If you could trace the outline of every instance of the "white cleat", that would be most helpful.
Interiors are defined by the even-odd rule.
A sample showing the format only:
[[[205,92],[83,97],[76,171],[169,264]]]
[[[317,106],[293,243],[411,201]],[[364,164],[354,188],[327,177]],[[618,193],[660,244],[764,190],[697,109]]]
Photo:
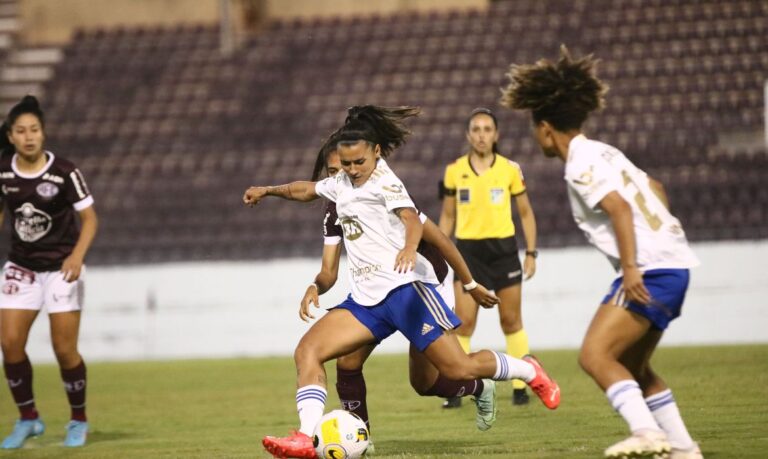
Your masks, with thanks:
[[[694,447],[688,450],[674,449],[676,448],[672,448],[668,459],[703,459],[703,455],[700,448],[698,444],[695,444]]]
[[[671,447],[664,432],[658,431],[646,431],[644,432],[639,432],[613,445],[604,451],[604,457],[615,459],[627,459],[644,458],[665,459],[669,458]]]

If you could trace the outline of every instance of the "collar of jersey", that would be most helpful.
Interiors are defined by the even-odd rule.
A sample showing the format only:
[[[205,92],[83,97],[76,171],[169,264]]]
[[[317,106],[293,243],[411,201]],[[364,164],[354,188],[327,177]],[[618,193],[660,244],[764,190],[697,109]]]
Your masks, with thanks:
[[[570,161],[573,156],[572,153],[578,145],[588,140],[584,134],[580,134],[571,139],[569,144],[568,151],[568,156],[566,161]]]
[[[22,178],[31,179],[37,178],[41,176],[48,171],[54,160],[54,154],[47,150],[43,152],[50,157],[47,162],[41,170],[37,172],[32,174],[28,174],[20,172],[16,166],[18,154],[16,152],[12,158],[11,165],[13,172],[18,176]]]

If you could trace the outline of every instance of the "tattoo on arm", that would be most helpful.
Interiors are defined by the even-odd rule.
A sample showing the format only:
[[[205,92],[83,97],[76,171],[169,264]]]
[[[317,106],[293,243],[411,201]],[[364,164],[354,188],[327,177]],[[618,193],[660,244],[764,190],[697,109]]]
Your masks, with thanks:
[[[292,197],[290,188],[290,184],[281,185],[269,187],[268,194],[275,196],[291,199]]]

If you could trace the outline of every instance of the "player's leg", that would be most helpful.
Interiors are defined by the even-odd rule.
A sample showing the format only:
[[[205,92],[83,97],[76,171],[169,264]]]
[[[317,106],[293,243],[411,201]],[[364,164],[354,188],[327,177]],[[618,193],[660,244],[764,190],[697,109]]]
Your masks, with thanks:
[[[464,291],[460,282],[453,282],[453,295],[455,306],[455,312],[461,321],[461,325],[453,331],[461,346],[465,353],[469,353],[471,348],[471,337],[475,329],[479,307],[471,296]],[[461,397],[452,396],[454,397],[447,397],[442,406],[444,408],[457,408],[461,406]],[[440,292],[444,300],[448,295]]]
[[[618,360],[647,334],[651,327],[649,320],[627,309],[611,304],[602,304],[598,310],[589,327],[580,351],[579,362],[581,366],[605,392],[611,404],[629,426],[632,436],[606,449],[605,453],[606,457],[635,457],[631,454],[661,454],[667,452],[670,448],[665,435],[658,425],[645,402],[641,388],[631,372]]]
[[[2,443],[2,448],[7,449],[21,448],[27,438],[43,434],[45,427],[36,409],[33,392],[33,370],[25,349],[31,327],[42,305],[42,287],[35,273],[7,262],[3,270],[4,283],[0,295],[0,347],[2,348],[4,372],[13,398],[19,410],[20,418],[16,423],[12,432]]]
[[[455,336],[444,332],[458,326],[459,319],[445,305],[442,299],[435,291],[433,286],[415,282],[391,299],[398,306],[392,313],[397,327],[420,352],[424,352],[426,356],[444,377],[453,380],[472,380],[485,378],[499,380],[523,379],[530,385],[548,407],[555,408],[559,403],[559,388],[545,373],[538,361],[530,355],[522,359],[516,359],[503,353],[488,351],[476,352],[468,355],[464,352]]]
[[[357,306],[354,313],[340,306],[330,311],[314,324],[301,339],[294,353],[294,358],[297,370],[297,388],[296,400],[300,423],[299,431],[287,437],[277,437],[267,436],[262,441],[263,447],[277,457],[291,457],[312,459],[316,456],[311,437],[316,426],[323,414],[327,393],[326,387],[327,381],[323,364],[329,360],[347,354],[367,344],[373,343],[377,339],[369,327],[376,329],[371,319],[371,312],[361,306]],[[370,325],[363,325],[363,320]]]
[[[523,327],[523,323],[521,311],[521,297],[522,285],[517,277],[517,283],[501,288],[497,288],[496,293],[500,300],[499,306],[499,312],[501,327],[505,337],[506,343],[506,353],[516,358],[521,358],[530,353],[527,333]],[[516,379],[512,381],[513,389],[513,404],[518,405],[523,405],[529,403],[529,398],[526,391],[526,385],[524,381]]]
[[[439,373],[436,368],[423,353],[419,352],[412,343],[409,349],[409,372],[411,385],[420,396],[436,396],[450,399],[472,395],[475,399],[477,411],[476,424],[479,430],[488,430],[496,420],[496,395],[495,382],[490,379],[478,379],[462,381],[450,380]]]
[[[369,344],[349,354],[339,357],[336,364],[337,372],[337,378],[336,387],[338,396],[343,409],[354,413],[364,421],[370,430],[370,425],[367,406],[367,392],[365,380],[363,373],[363,366],[365,362],[375,348],[376,344]]]

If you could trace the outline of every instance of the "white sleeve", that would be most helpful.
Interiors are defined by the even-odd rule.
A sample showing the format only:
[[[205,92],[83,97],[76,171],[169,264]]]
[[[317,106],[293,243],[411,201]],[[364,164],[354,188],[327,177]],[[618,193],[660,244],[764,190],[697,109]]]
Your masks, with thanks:
[[[392,211],[399,208],[416,208],[407,191],[403,183],[393,174],[392,174],[379,182],[379,189],[385,203],[386,209],[391,212]]]
[[[595,208],[604,197],[612,191],[618,191],[622,188],[621,176],[602,158],[598,156],[585,161],[583,160],[577,160],[573,163],[568,165],[565,178],[568,183],[578,194],[588,207]]]
[[[329,177],[321,181],[315,183],[315,192],[319,195],[336,203],[337,179],[334,177]]]

